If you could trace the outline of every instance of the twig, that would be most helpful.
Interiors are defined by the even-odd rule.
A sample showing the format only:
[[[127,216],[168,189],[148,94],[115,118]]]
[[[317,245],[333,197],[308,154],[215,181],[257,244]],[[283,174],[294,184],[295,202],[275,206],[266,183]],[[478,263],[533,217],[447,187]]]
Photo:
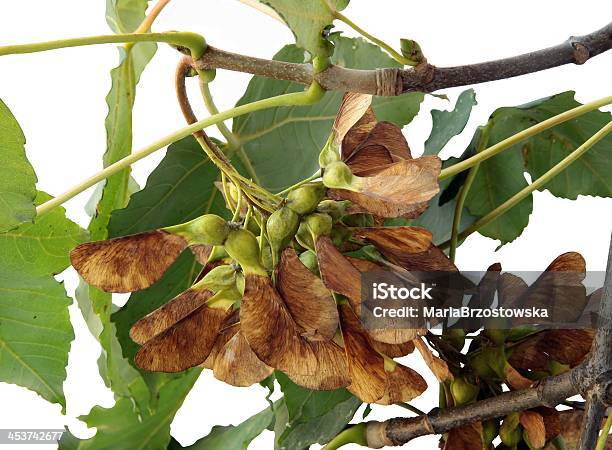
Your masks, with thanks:
[[[606,412],[606,407],[612,405],[612,330],[610,326],[612,319],[612,241],[611,243],[603,295],[600,310],[600,325],[588,360],[580,365],[563,374],[545,379],[533,388],[503,393],[497,396],[466,405],[442,410],[436,409],[424,416],[413,418],[401,418],[391,419],[384,422],[368,422],[366,429],[367,446],[371,448],[402,445],[417,437],[432,434],[442,434],[454,428],[478,421],[505,416],[510,413],[542,406],[554,407],[573,395],[581,393],[587,397],[587,411],[584,416],[583,424],[587,425],[580,442],[578,449],[585,450],[594,448],[602,420]],[[589,407],[589,398],[594,406]],[[594,412],[589,415],[589,408]]]
[[[612,245],[611,243],[604,287],[599,313],[599,327],[594,339],[591,351],[592,356],[589,361],[589,369],[598,376],[594,383],[589,388],[586,398],[585,412],[583,418],[581,436],[577,448],[579,450],[589,450],[595,448],[601,423],[606,413],[606,408],[612,404],[612,271]]]
[[[194,62],[194,67],[201,69],[217,68],[249,73],[277,79],[293,81],[307,85],[316,79],[325,90],[351,91],[376,95],[395,95],[415,91],[430,92],[446,88],[480,83],[509,78],[552,68],[567,64],[583,64],[589,59],[612,48],[612,22],[602,28],[584,36],[571,37],[559,45],[512,57],[489,62],[453,67],[438,67],[425,63],[412,68],[400,69],[354,70],[333,65],[318,74],[314,75],[311,65],[261,59],[228,52],[209,46],[203,56]]]

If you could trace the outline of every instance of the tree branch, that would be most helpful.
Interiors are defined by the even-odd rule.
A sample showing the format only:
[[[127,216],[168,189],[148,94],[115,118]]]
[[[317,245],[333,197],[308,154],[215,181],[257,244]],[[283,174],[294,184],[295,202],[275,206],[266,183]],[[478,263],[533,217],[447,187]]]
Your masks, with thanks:
[[[504,416],[512,412],[521,411],[541,406],[554,407],[569,397],[578,394],[583,394],[587,400],[583,421],[583,431],[578,450],[589,450],[594,448],[602,421],[606,413],[606,408],[612,406],[612,243],[611,243],[603,295],[599,311],[600,317],[599,326],[588,360],[571,370],[558,376],[546,378],[533,388],[509,392],[470,404],[441,410],[437,408],[425,416],[413,418],[401,418],[391,419],[384,422],[368,422],[366,429],[367,445],[371,448],[402,445],[417,437],[432,434],[441,434],[470,423]]]
[[[224,51],[210,46],[201,58],[193,62],[193,66],[198,69],[208,69],[217,68],[248,73],[283,80],[287,80],[309,85],[315,78],[325,90],[349,91],[377,95],[392,96],[414,91],[430,92],[446,88],[468,85],[509,78],[552,68],[571,63],[582,64],[591,58],[612,48],[612,22],[602,28],[584,36],[571,37],[561,44],[529,53],[489,62],[453,67],[437,67],[426,63],[407,69],[391,68],[371,70],[356,70],[333,65],[315,76],[310,64],[291,63],[251,57]]]

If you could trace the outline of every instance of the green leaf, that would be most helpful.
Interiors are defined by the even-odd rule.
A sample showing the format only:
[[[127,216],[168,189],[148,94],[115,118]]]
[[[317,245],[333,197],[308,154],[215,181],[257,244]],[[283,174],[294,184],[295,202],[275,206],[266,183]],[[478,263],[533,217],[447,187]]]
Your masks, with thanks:
[[[41,218],[34,224],[24,224],[9,232],[0,234],[0,381],[17,384],[37,392],[47,400],[61,404],[64,409],[66,404],[62,386],[65,378],[70,344],[74,337],[68,311],[71,302],[60,283],[52,277],[69,266],[68,253],[73,247],[86,238],[86,233],[77,225],[65,218],[63,208],[56,208]],[[39,193],[36,203],[42,203],[50,198],[47,194]]]
[[[158,406],[154,411],[144,412],[140,415],[136,414],[129,398],[120,398],[112,408],[94,407],[89,414],[80,418],[90,427],[97,427],[97,434],[89,439],[81,440],[68,433],[64,433],[58,447],[63,450],[90,450],[113,449],[148,450],[165,450],[170,440],[170,425],[183,400],[195,382],[199,374],[197,370],[188,372],[182,377],[169,380],[160,387]]]
[[[148,4],[148,0],[106,0],[106,19],[109,26],[115,33],[133,33],[143,20]]]
[[[222,426],[214,426],[209,434],[188,447],[181,447],[178,443],[174,442],[167,448],[170,450],[176,450],[184,448],[190,450],[246,450],[251,442],[274,423],[274,411],[269,407],[251,417],[238,425]]]
[[[473,105],[477,105],[474,89],[468,89],[460,94],[455,105],[455,108],[451,111],[446,111],[434,110],[431,112],[432,116],[432,130],[430,135],[425,143],[424,150],[424,155],[437,155],[452,138],[462,132],[469,119]]]
[[[185,221],[207,212],[225,213],[222,197],[212,183],[217,179],[218,171],[206,157],[199,145],[191,136],[171,145],[162,161],[149,177],[143,190],[133,195],[125,209],[113,211],[108,232],[113,237],[135,233]],[[145,290],[133,293],[125,306],[111,315],[111,326],[116,328],[116,334],[122,353],[115,349],[113,354],[124,357],[131,363],[137,346],[129,337],[129,329],[136,321],[163,304],[191,285],[200,268],[190,252],[186,250],[157,283]],[[169,438],[169,427],[173,417],[200,371],[196,369],[178,374],[168,374],[143,372],[131,367],[147,385],[151,399],[146,408],[128,410],[128,404],[123,405],[120,411],[126,415],[126,423],[131,421],[140,414],[145,414],[150,422],[158,425],[156,432],[163,436],[164,448]],[[115,433],[121,433],[121,421],[116,421],[110,412],[95,416],[98,432],[91,444],[93,448],[105,448],[106,442],[121,442]],[[151,431],[148,426],[138,426],[130,435],[134,442],[141,440],[152,445],[147,439]],[[131,371],[124,379],[124,386],[140,391],[139,380],[135,386],[131,381]],[[169,392],[165,386],[170,383],[174,386]]]
[[[121,347],[117,339],[115,326],[109,321],[112,307],[111,295],[85,283],[82,279],[76,291],[76,299],[90,330],[100,343],[102,350],[98,363],[101,375],[107,386],[112,389],[116,396],[127,396],[133,399],[140,409],[146,408],[149,400],[149,391],[144,380],[122,355]],[[104,168],[129,155],[132,150],[132,113],[136,92],[136,87],[145,68],[156,52],[156,43],[143,43],[128,47],[119,45],[119,65],[111,71],[111,88],[106,97],[108,112],[105,123],[107,145],[103,158]],[[128,168],[113,175],[99,185],[94,193],[95,201],[95,209],[89,228],[91,240],[105,240],[108,236],[107,228],[112,211],[125,207],[132,192],[133,181]],[[107,5],[107,19],[113,31],[123,33],[133,32],[144,19],[148,2],[144,0],[108,0]]]
[[[524,172],[529,171],[533,181],[554,166],[610,121],[611,113],[593,111],[556,126],[520,143],[481,163],[466,202],[468,212],[478,217],[484,216],[527,185]],[[583,156],[545,186],[555,196],[576,200],[577,195],[612,196],[612,158],[609,151],[612,145],[612,137],[608,135],[594,146]],[[574,92],[566,92],[521,106],[500,108],[493,113],[487,125],[489,132],[487,146],[493,145],[533,125],[579,105],[573,98]],[[502,245],[517,238],[527,225],[532,208],[532,195],[478,231],[483,235],[500,240]]]
[[[362,402],[345,389],[340,389],[332,391],[317,391],[303,388],[290,381],[287,376],[280,372],[275,373],[284,395],[283,402],[276,406],[275,446],[279,450],[288,449],[292,450],[308,448],[311,444],[318,443],[323,444],[329,441],[339,433],[352,418]]]
[[[166,156],[149,177],[145,188],[132,196],[126,208],[114,211],[109,224],[109,232],[111,237],[131,234],[171,225],[190,220],[208,212],[213,212],[224,215],[226,212],[222,196],[213,184],[219,172],[206,156],[194,137],[187,137],[169,146]]]
[[[310,52],[312,56],[321,56],[325,57],[331,55],[333,48],[332,44],[324,37],[324,33],[330,28],[334,19],[334,11],[342,11],[348,4],[350,0],[311,0],[306,2],[299,0],[260,0],[260,2],[272,7],[283,19],[295,35],[297,47],[298,46]]]
[[[331,125],[340,105],[342,94],[338,92],[328,92],[321,101],[311,106],[272,108],[236,118],[233,123],[233,131],[255,172],[255,177],[262,185],[271,190],[277,192],[313,174],[318,168],[318,155],[330,133]],[[332,59],[335,64],[358,69],[371,69],[379,67],[399,67],[399,65],[376,46],[368,43],[361,39],[351,39],[333,34],[332,39],[337,47]],[[394,97],[376,97],[373,101],[373,108],[379,120],[390,121],[401,127],[410,122],[417,113],[424,97],[423,93],[409,93]],[[239,105],[280,94],[302,91],[304,87],[294,83],[255,76],[251,81],[244,96],[238,101]],[[304,62],[304,52],[293,45],[284,47],[274,58],[278,60],[297,62]],[[291,161],[291,164],[282,164],[283,161]]]
[[[0,232],[6,231],[16,227],[21,223],[33,221],[36,211],[34,203],[36,196],[36,175],[25,154],[25,137],[18,123],[5,103],[0,100],[0,151],[2,155],[2,164],[0,168]]]

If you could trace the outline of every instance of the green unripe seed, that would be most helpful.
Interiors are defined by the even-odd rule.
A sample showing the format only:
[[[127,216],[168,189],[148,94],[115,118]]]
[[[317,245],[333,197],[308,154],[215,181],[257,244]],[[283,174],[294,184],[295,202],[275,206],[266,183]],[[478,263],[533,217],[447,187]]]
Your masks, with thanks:
[[[334,222],[338,221],[345,215],[348,208],[351,202],[347,200],[342,201],[328,200],[322,200],[318,205],[316,209],[318,213],[319,212],[329,214]]]
[[[237,229],[230,232],[224,244],[225,249],[232,259],[239,263],[243,271],[260,275],[268,275],[261,263],[260,258],[259,246],[257,239],[250,231],[243,229]]]
[[[484,448],[489,448],[493,441],[497,436],[499,432],[499,424],[497,420],[493,419],[483,422],[483,440],[485,445]]]
[[[462,377],[456,377],[451,383],[451,392],[453,396],[454,401],[457,406],[465,404],[475,400],[479,392],[479,387],[474,385],[470,383]]]
[[[299,187],[288,194],[287,199],[287,207],[296,213],[300,215],[308,214],[314,211],[319,203],[324,197],[326,189],[322,183],[310,183]]]
[[[354,177],[348,165],[341,161],[336,161],[326,166],[323,178],[323,184],[329,188],[334,188],[347,189],[351,188],[354,183]]]
[[[306,267],[314,274],[319,275],[318,261],[315,253],[311,250],[307,250],[299,255],[299,258],[302,263]]]
[[[272,256],[272,250],[270,245],[266,244],[260,251],[261,256],[260,257],[263,265],[266,270],[271,271],[274,267],[274,262]]]
[[[229,288],[235,286],[236,282],[236,272],[235,268],[229,265],[221,265],[210,270],[197,284],[199,287],[203,287],[212,291],[215,293]]]
[[[313,238],[305,222],[306,221],[302,221],[299,226],[298,230],[295,237],[298,243],[303,247],[309,250],[314,252],[315,248],[314,247],[314,243]]]
[[[164,230],[174,234],[180,235],[187,239],[190,245],[198,244],[209,245],[222,245],[227,237],[229,232],[229,228],[225,219],[213,214],[207,214],[186,223],[164,228]]]
[[[330,235],[333,225],[332,217],[327,214],[321,213],[314,213],[304,217],[303,220],[311,234],[314,240],[317,236]]]
[[[519,413],[512,413],[505,417],[501,426],[499,430],[499,435],[502,441],[506,446],[513,447],[517,445],[521,441],[522,437],[522,431],[519,425],[520,418]]]
[[[319,166],[322,168],[326,168],[333,163],[340,161],[339,148],[333,144],[333,139],[334,137],[332,133],[328,139],[326,143],[321,151],[319,155]]]
[[[465,342],[465,337],[466,335],[465,330],[457,328],[452,328],[444,331],[443,336],[442,334],[442,339],[448,343],[456,349],[460,351],[463,349]]]
[[[279,209],[270,215],[267,221],[266,226],[267,236],[273,251],[279,251],[286,247],[291,241],[297,232],[299,225],[299,215],[291,209],[285,206]]]
[[[212,249],[210,254],[208,258],[209,263],[221,260],[229,256],[225,250],[222,246],[217,245],[212,247]]]

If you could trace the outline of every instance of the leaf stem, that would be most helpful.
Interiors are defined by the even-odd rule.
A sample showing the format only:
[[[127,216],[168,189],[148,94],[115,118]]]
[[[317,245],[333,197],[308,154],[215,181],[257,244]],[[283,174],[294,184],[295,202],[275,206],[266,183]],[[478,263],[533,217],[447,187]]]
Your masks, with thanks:
[[[451,235],[449,254],[450,260],[454,262],[455,258],[458,241],[458,237],[463,207],[472,184],[479,169],[480,163],[479,163],[470,168],[464,184],[461,189],[455,206]],[[488,143],[489,134],[492,122],[488,122],[490,123],[482,129],[476,148],[476,153],[480,153]]]
[[[358,445],[367,446],[366,433],[366,423],[360,423],[349,427],[345,429],[337,435],[326,445],[321,450],[336,450],[345,445],[353,443]]]
[[[40,52],[65,48],[112,43],[163,42],[172,45],[188,48],[193,58],[198,59],[203,55],[207,47],[204,37],[198,34],[190,32],[185,32],[169,31],[171,32],[153,33],[135,33],[93,36],[49,41],[36,43],[0,46],[0,56],[16,54],[22,54]]]
[[[595,450],[604,450],[612,427],[612,414],[608,416],[606,421],[602,429],[599,437],[597,443]]]
[[[164,7],[168,5],[171,0],[158,0],[158,1],[149,12],[141,23],[138,27],[133,33],[144,33],[149,32],[151,27],[153,23],[162,11]],[[129,45],[131,46],[135,43],[129,43],[125,45]]]
[[[397,403],[396,405],[408,410],[414,413],[419,416],[422,416],[427,414],[418,408],[408,403]]]
[[[225,120],[267,108],[298,105],[308,105],[318,102],[322,97],[325,91],[315,81],[306,91],[286,94],[264,99],[238,106],[208,117],[166,136],[112,164],[56,197],[42,204],[37,207],[37,214],[41,215],[71,199],[90,187],[151,154],[171,144],[196,132]]]
[[[284,195],[311,181],[315,180],[321,177],[321,174],[319,170],[318,172],[305,179],[304,179],[293,185],[277,193],[277,195]]]
[[[224,122],[218,122],[217,127],[228,143],[230,148],[231,149],[237,152],[238,156],[248,173],[255,183],[260,184],[256,173],[240,142],[232,132],[225,124]],[[206,107],[210,114],[216,114],[219,112],[213,100],[211,92],[209,87],[209,83],[205,82],[201,76],[200,78],[200,91]]]
[[[333,14],[335,18],[341,21],[347,25],[361,35],[385,50],[398,62],[403,65],[417,66],[418,62],[412,60],[405,57],[399,53],[389,45],[383,41],[375,37],[359,26],[352,21],[350,19],[334,9],[332,9]]]
[[[501,141],[477,154],[461,162],[442,170],[439,176],[439,180],[444,180],[472,167],[481,162],[522,141],[554,126],[575,118],[594,110],[612,103],[612,96],[608,96],[603,98],[593,101],[569,110],[541,122]]]
[[[612,129],[612,120],[576,149],[531,184],[527,186],[490,212],[486,215],[482,217],[461,233],[458,235],[459,239],[464,239],[471,234],[494,220],[503,214],[524,199],[534,191],[542,187],[553,178],[578,159],[587,151],[608,134]],[[439,246],[444,249],[450,245],[450,241],[446,241]]]

